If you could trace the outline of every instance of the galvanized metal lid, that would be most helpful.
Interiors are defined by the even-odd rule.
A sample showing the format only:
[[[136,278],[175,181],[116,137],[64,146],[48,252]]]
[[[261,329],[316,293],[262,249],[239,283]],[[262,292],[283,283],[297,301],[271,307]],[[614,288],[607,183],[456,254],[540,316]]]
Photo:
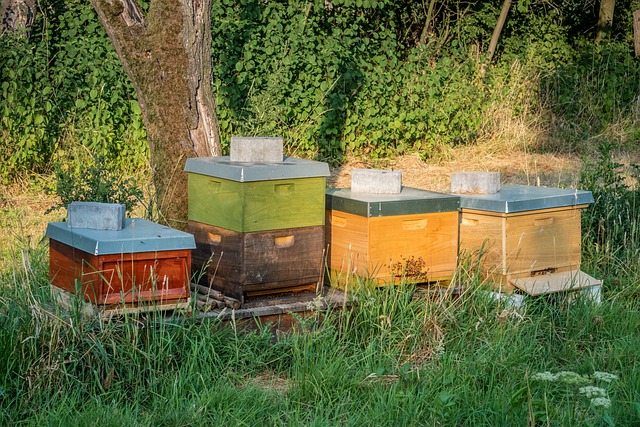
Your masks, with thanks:
[[[100,230],[73,228],[66,222],[53,222],[48,224],[46,232],[47,237],[88,253],[95,255],[117,254],[191,249],[195,249],[195,240],[193,235],[143,219],[136,219],[126,218],[123,230]]]
[[[352,193],[350,188],[330,188],[326,190],[326,208],[349,213],[365,217],[374,217],[457,211],[459,207],[459,196],[406,187],[402,187],[400,194],[382,194]]]
[[[532,186],[509,184],[511,185],[503,185],[498,193],[486,195],[460,195],[460,207],[463,208],[503,213],[511,213],[561,207],[581,205],[593,203],[593,194],[589,191]]]
[[[284,157],[283,162],[273,163],[255,163],[231,162],[228,155],[218,157],[196,158],[188,158],[185,165],[185,172],[194,173],[241,182],[245,182],[316,177],[326,177],[330,175],[328,163],[290,157]]]

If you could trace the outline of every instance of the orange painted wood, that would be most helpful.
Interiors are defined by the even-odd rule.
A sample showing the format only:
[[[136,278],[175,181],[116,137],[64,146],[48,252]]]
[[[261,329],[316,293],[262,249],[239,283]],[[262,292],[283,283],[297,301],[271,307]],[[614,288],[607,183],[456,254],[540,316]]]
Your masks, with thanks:
[[[458,230],[458,211],[448,212],[376,217],[365,217],[334,210],[327,210],[326,240],[329,248],[329,268],[345,276],[352,275],[368,278],[374,278],[381,283],[404,275],[410,281],[414,275],[417,282],[432,281],[450,278],[456,266]],[[417,269],[411,268],[417,265]]]
[[[191,262],[191,250],[181,250],[101,255],[96,256],[54,240],[50,240],[50,280],[53,285],[72,293],[81,292],[86,300],[96,304],[110,304],[144,302],[186,299],[190,297],[189,285]]]
[[[481,253],[486,272],[490,274],[507,275],[539,272],[569,267],[574,269],[579,267],[581,260],[581,209],[585,206],[576,206],[523,212],[508,214],[462,209],[460,223],[460,248],[462,252]]]

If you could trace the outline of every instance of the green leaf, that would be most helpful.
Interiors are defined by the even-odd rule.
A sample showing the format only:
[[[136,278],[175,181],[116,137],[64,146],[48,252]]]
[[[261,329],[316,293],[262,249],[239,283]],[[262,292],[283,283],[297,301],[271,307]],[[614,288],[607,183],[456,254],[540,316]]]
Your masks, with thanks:
[[[139,103],[136,101],[131,101],[131,109],[133,113],[137,115],[141,115],[142,112]]]

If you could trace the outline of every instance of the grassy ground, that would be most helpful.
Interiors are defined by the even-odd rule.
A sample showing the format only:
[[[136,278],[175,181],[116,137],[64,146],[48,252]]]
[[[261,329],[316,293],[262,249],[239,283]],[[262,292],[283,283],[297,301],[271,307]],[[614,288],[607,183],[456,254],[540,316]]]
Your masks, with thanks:
[[[637,300],[607,290],[601,305],[582,297],[570,303],[563,297],[539,298],[518,309],[493,301],[477,287],[473,276],[464,277],[467,291],[458,299],[412,298],[413,288],[405,286],[363,292],[352,310],[325,312],[301,321],[301,330],[273,337],[266,327],[255,332],[239,332],[233,324],[221,325],[216,319],[198,325],[191,318],[127,317],[107,323],[65,315],[49,302],[44,249],[30,250],[29,258],[1,276],[4,284],[0,296],[0,424],[5,425],[266,425],[636,425],[640,420],[640,312]]]
[[[560,296],[531,299],[519,309],[489,299],[472,267],[461,267],[459,277],[466,290],[458,299],[412,298],[415,290],[408,285],[361,292],[353,309],[322,312],[302,320],[300,330],[273,336],[266,326],[253,332],[242,332],[234,325],[212,320],[197,325],[190,317],[127,317],[106,323],[63,313],[50,301],[46,242],[41,240],[44,219],[38,211],[53,200],[27,188],[5,193],[2,220],[5,231],[0,278],[0,425],[381,425],[638,425],[640,421],[640,302],[636,223],[625,218],[627,234],[632,235],[623,251],[611,251],[591,236],[584,246],[586,271],[605,280],[601,305],[582,297],[572,302]],[[22,197],[38,200],[19,206],[12,202]]]

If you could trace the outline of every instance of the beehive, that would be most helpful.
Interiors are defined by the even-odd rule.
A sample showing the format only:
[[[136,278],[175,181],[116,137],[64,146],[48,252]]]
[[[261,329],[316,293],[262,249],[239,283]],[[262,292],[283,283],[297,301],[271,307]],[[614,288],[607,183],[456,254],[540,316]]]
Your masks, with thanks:
[[[99,305],[153,303],[169,304],[188,301],[191,263],[191,250],[195,248],[195,243],[192,235],[142,219],[126,219],[124,228],[118,231],[71,228],[67,222],[48,223],[46,235],[50,240],[50,278],[52,285],[74,294],[78,292],[89,302]]]
[[[559,291],[571,287],[587,287],[600,283],[579,270],[581,261],[581,211],[593,202],[592,193],[585,191],[518,185],[504,185],[498,193],[486,195],[460,195],[460,250],[466,254],[480,253],[485,275],[505,291],[511,291],[515,287],[531,294]]]
[[[325,191],[329,169],[326,163],[287,157],[281,162],[267,163],[231,162],[228,157],[188,159],[185,169],[189,175],[189,231],[194,234],[197,246],[193,261],[194,270],[203,272],[200,282],[242,301],[248,296],[279,292],[307,286],[315,289],[323,270]]]
[[[231,162],[228,156],[208,158],[193,158],[187,160],[185,169],[188,173],[188,220],[240,232],[252,232],[324,225],[324,192],[329,169],[326,163],[288,157],[278,163],[249,163]]]
[[[314,290],[321,279],[323,264],[324,226],[317,226],[243,233],[201,223],[189,221],[189,230],[195,237],[198,246],[193,255],[193,265],[200,270],[204,268],[203,284],[209,286],[243,302],[245,298],[310,285],[307,289]]]
[[[328,263],[334,280],[339,287],[349,282],[353,276],[371,279],[381,285],[400,278],[420,282],[443,280],[450,278],[456,266],[458,231],[458,217],[459,197],[406,187],[398,194],[380,194],[354,193],[349,189],[330,189],[326,190],[327,212],[326,240],[329,250]]]

